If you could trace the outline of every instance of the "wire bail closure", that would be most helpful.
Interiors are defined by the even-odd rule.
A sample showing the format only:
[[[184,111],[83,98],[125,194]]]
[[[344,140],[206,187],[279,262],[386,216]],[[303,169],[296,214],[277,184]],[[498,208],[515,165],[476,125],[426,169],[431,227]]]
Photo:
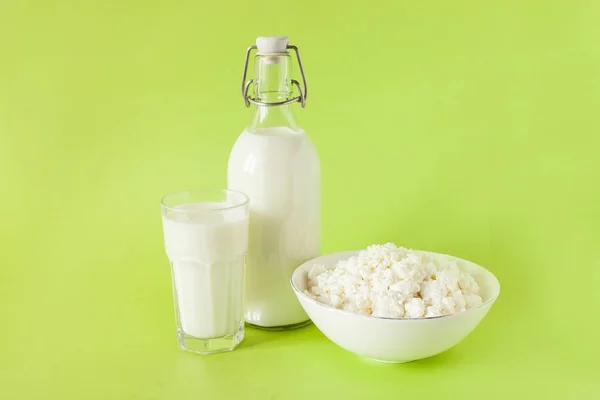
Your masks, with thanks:
[[[304,109],[307,97],[308,87],[298,47],[294,45],[287,45],[287,49],[292,49],[296,54],[303,82],[303,90],[298,81],[292,78],[291,81],[292,85],[296,86],[299,93],[299,96],[293,98],[285,101],[272,103],[259,102],[257,99],[250,96],[249,91],[250,86],[254,83],[254,79],[246,80],[250,55],[253,50],[258,50],[256,45],[248,47],[246,54],[244,68],[241,87],[242,96],[243,96],[246,107],[250,107],[251,104],[253,104],[270,107],[290,104],[298,101]]]

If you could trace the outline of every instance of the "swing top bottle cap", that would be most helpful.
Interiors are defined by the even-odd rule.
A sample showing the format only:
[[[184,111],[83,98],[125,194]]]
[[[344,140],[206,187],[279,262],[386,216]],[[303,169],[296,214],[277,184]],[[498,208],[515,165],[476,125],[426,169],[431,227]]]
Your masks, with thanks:
[[[289,38],[285,36],[261,36],[256,39],[256,44],[259,54],[263,55],[272,54],[277,54],[286,53],[287,46],[289,42]]]

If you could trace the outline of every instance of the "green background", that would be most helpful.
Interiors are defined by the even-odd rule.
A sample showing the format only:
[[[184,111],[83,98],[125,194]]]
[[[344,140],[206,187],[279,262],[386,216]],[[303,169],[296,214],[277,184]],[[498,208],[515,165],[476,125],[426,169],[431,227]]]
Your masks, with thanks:
[[[0,263],[0,397],[4,399],[154,399],[447,398],[482,399],[516,397],[574,398],[599,395],[600,223],[600,121],[600,1],[369,1],[79,1],[5,0],[0,3],[0,150],[1,194]],[[298,118],[320,151],[323,180],[323,253],[338,251],[389,241],[413,248],[444,252],[477,262],[494,272],[503,286],[500,299],[477,330],[454,349],[436,357],[404,365],[379,365],[338,348],[313,326],[293,332],[269,333],[248,329],[245,342],[235,352],[204,357],[182,352],[176,346],[169,267],[163,248],[159,203],[162,194],[189,187],[225,187],[227,158],[233,143],[251,117],[238,92],[245,48],[263,34],[286,34],[301,48],[311,91],[306,110],[296,105]]]

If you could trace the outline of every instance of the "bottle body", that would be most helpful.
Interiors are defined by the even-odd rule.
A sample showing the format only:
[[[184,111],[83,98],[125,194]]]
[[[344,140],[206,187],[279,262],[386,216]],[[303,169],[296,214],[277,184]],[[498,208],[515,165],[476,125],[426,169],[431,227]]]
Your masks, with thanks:
[[[264,328],[282,328],[304,324],[309,319],[295,297],[289,283],[293,270],[303,262],[320,255],[320,165],[317,152],[308,135],[302,130],[284,126],[250,127],[240,135],[231,152],[228,168],[228,187],[242,192],[250,196],[250,230],[249,245],[246,262],[245,311],[245,322]]]

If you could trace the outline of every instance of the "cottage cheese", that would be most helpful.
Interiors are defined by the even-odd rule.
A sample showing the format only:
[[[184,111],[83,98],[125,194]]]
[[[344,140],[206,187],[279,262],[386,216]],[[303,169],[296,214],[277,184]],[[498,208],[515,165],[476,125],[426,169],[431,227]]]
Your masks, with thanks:
[[[339,262],[334,269],[328,269],[323,265],[314,265],[308,275],[308,289],[304,293],[320,302],[332,307],[365,315],[396,318],[416,318],[446,315],[471,309],[482,304],[479,286],[473,277],[467,273],[459,270],[456,260],[448,257],[433,258],[393,244],[389,243],[384,245],[373,245],[364,250],[360,251],[359,255]]]

